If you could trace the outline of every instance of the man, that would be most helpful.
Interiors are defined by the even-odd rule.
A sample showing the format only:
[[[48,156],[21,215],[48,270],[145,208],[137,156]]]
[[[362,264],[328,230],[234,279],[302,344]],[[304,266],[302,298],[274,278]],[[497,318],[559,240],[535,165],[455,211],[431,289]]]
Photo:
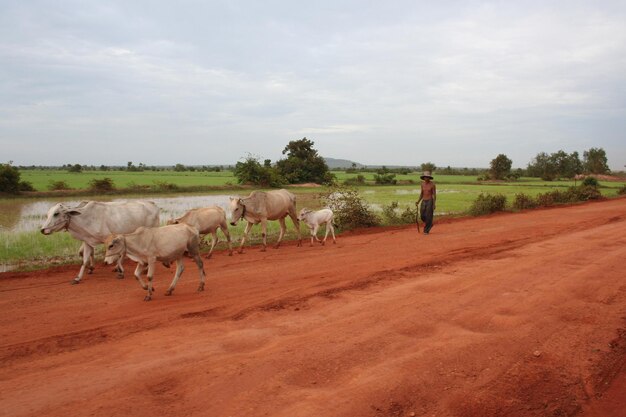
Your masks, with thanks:
[[[425,225],[423,234],[428,235],[433,225],[434,211],[436,207],[436,187],[434,182],[432,182],[433,178],[430,171],[425,171],[420,178],[422,180],[420,197],[416,203],[416,206],[420,207],[420,216]],[[419,206],[421,201],[421,207]]]

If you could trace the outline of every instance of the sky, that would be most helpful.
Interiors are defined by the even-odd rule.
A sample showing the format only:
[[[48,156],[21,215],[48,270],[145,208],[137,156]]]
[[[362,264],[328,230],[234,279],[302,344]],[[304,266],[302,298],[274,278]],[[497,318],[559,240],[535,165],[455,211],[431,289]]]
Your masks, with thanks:
[[[430,161],[439,166],[484,167],[501,152],[507,155],[516,167],[525,167],[538,152],[583,152],[592,147],[604,148],[612,170],[623,170],[626,162],[626,3],[622,1],[373,1],[188,1],[136,0],[79,1],[0,0],[0,161],[23,165],[101,164],[192,165],[232,164],[248,155],[276,161],[289,141],[307,137],[322,156],[349,159],[363,164],[416,165]]]

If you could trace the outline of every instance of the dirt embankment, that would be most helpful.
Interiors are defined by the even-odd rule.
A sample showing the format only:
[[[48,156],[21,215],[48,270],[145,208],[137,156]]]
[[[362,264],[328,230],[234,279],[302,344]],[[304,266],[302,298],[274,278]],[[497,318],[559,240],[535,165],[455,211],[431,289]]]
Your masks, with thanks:
[[[27,273],[0,273],[0,416],[242,416],[616,416],[623,415],[626,347],[626,198],[575,206],[437,223],[430,236],[418,235],[412,227],[340,236],[336,245],[297,248],[294,244],[262,253],[256,246],[230,258],[221,252],[205,263],[208,279],[206,292],[196,294],[198,275],[191,261],[172,298],[163,296],[174,270],[157,269],[154,301],[142,302],[144,292],[131,277],[118,281],[108,267],[100,266],[78,286],[68,285],[78,268],[70,267]]]

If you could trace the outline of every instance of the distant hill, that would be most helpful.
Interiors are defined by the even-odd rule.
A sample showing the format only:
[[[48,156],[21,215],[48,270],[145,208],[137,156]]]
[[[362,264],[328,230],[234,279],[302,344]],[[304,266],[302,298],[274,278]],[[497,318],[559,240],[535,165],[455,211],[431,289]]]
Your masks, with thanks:
[[[324,159],[330,170],[331,169],[342,169],[351,168],[353,163],[355,163],[357,168],[361,168],[366,166],[365,165],[349,160],[324,157]]]

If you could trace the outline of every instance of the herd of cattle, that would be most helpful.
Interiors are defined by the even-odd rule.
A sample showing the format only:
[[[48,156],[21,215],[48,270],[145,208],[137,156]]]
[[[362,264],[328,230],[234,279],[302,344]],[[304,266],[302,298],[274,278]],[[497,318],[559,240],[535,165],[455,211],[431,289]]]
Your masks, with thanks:
[[[153,291],[152,282],[156,263],[161,262],[167,266],[176,261],[176,273],[165,295],[171,295],[184,269],[182,259],[186,255],[194,259],[201,275],[198,291],[204,290],[205,276],[200,251],[201,236],[211,234],[212,239],[207,258],[211,256],[217,240],[217,228],[221,230],[226,238],[231,256],[232,248],[226,213],[220,206],[192,209],[181,217],[168,220],[166,226],[160,226],[160,210],[153,202],[145,201],[123,202],[110,202],[84,201],[75,207],[68,207],[60,203],[50,209],[41,231],[45,235],[64,230],[82,242],[80,253],[83,260],[78,276],[71,281],[74,285],[80,282],[86,270],[91,274],[94,268],[94,249],[99,244],[106,244],[105,261],[108,265],[115,263],[119,279],[124,277],[123,259],[127,257],[137,263],[134,275],[147,294],[143,300],[150,301]],[[311,232],[311,246],[314,239],[324,244],[331,230],[334,244],[333,212],[329,208],[313,211],[304,208],[296,216],[296,197],[285,189],[266,192],[254,191],[246,198],[230,198],[231,225],[242,219],[247,222],[239,249],[241,254],[251,228],[255,224],[261,223],[263,246],[262,250],[266,250],[267,220],[279,220],[280,232],[275,248],[280,245],[286,230],[285,218],[289,216],[293,221],[298,237],[298,246],[301,246],[300,221],[305,221]],[[325,238],[321,241],[316,235],[321,224],[326,224]],[[147,269],[148,283],[144,282],[141,275]]]

